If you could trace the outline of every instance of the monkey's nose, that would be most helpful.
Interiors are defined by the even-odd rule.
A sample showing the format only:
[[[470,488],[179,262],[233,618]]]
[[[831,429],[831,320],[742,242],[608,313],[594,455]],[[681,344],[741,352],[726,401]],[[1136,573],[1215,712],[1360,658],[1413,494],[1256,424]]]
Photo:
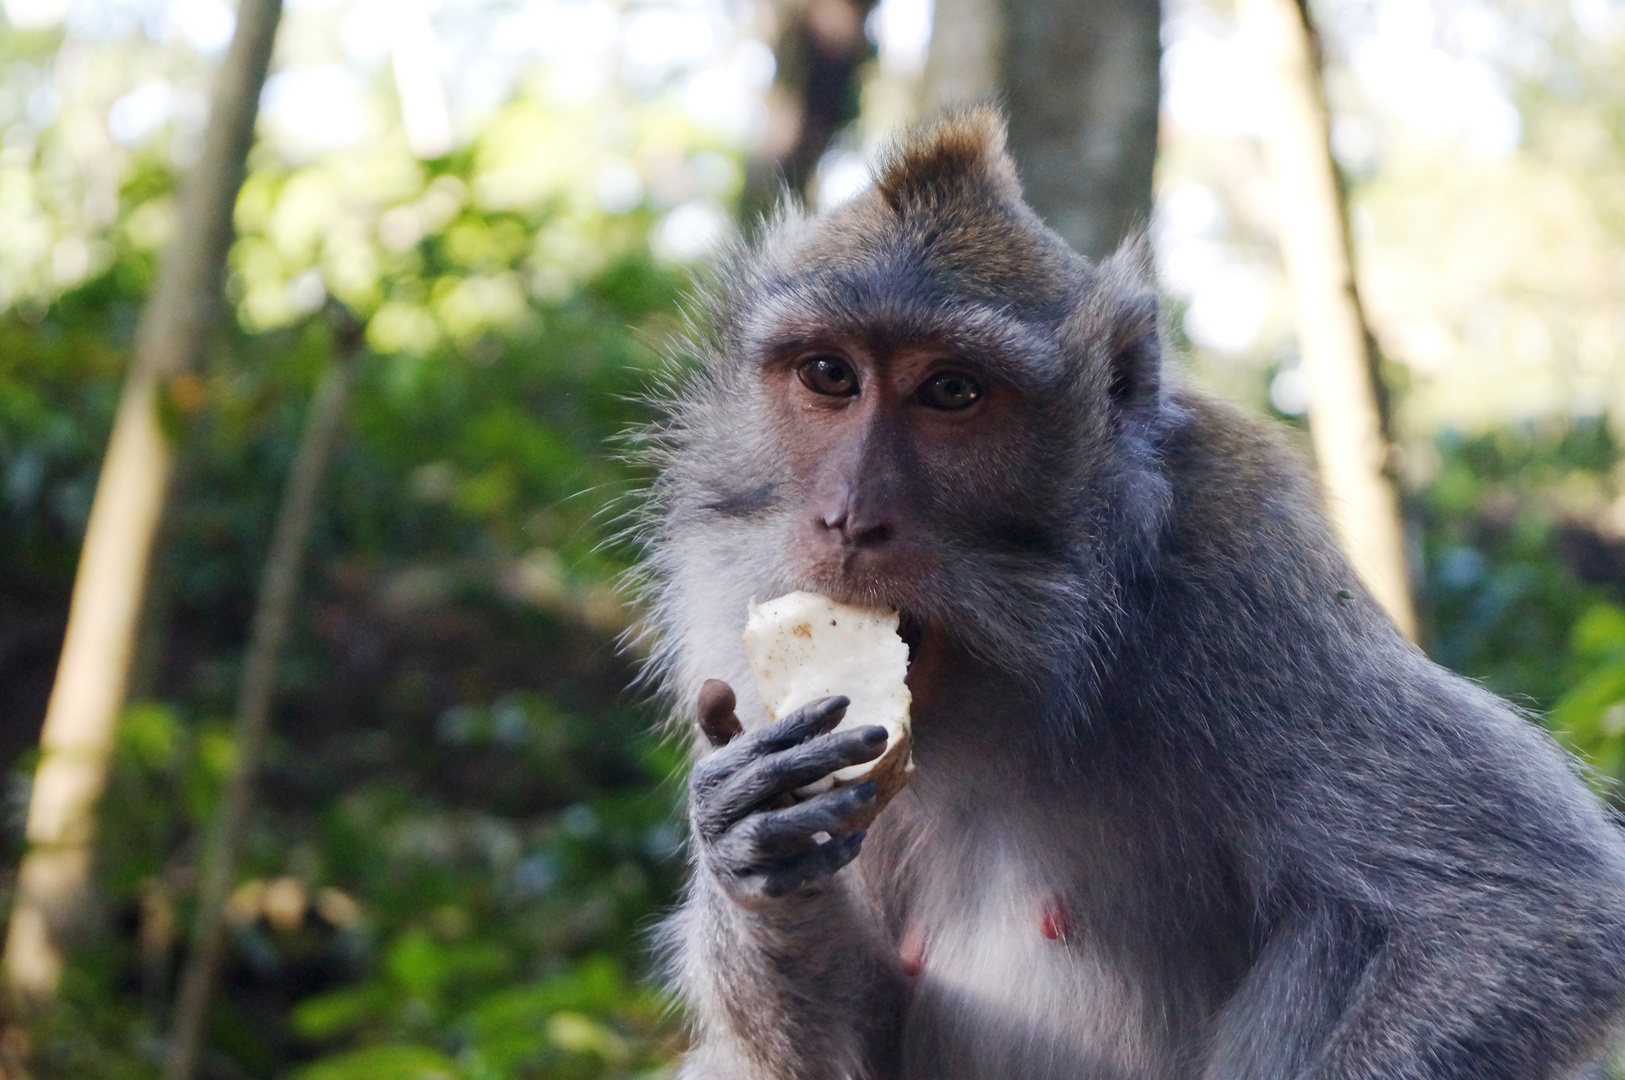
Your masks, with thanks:
[[[886,520],[876,520],[860,513],[855,513],[850,506],[844,504],[838,507],[826,509],[819,518],[825,529],[838,534],[843,544],[855,546],[872,546],[882,544],[891,538],[894,530]]]

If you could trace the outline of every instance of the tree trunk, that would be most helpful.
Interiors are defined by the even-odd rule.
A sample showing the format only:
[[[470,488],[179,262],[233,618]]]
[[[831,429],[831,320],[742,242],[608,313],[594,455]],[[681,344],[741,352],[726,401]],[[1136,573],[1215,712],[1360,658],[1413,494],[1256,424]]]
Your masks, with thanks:
[[[235,760],[200,863],[199,897],[190,951],[180,986],[165,1080],[191,1080],[202,1045],[205,1015],[224,943],[224,910],[234,879],[252,796],[253,781],[262,755],[279,658],[293,613],[298,583],[322,481],[342,419],[352,361],[362,341],[360,330],[346,316],[339,356],[326,373],[315,394],[285,488],[271,542],[241,679],[235,719]]]
[[[1388,469],[1390,441],[1375,350],[1356,287],[1343,186],[1330,151],[1328,115],[1323,97],[1318,45],[1308,11],[1293,0],[1240,0],[1241,25],[1260,51],[1260,70],[1269,81],[1268,99],[1273,105],[1266,141],[1282,255],[1293,290],[1297,333],[1310,388],[1309,425],[1329,514],[1344,551],[1363,583],[1406,635],[1415,636],[1397,491]]]
[[[938,0],[922,97],[928,111],[997,94],[1008,111],[1010,144],[1031,207],[1079,252],[1095,260],[1113,252],[1127,235],[1149,224],[1160,98],[1160,3],[1148,0]]]
[[[280,12],[280,0],[241,0],[234,38],[215,85],[202,156],[182,192],[180,216],[185,225],[167,250],[156,291],[147,305],[99,480],[76,578],[65,641],[41,737],[41,757],[34,780],[25,833],[29,846],[20,868],[5,947],[4,978],[13,1000],[27,1008],[53,997],[61,971],[64,936],[83,914],[87,891],[95,804],[104,786],[117,718],[124,701],[154,537],[162,517],[171,473],[171,449],[158,417],[159,396],[168,380],[196,369],[222,307],[221,279],[232,232],[232,218]]]
[[[1072,3],[1049,0],[1005,0],[1001,88],[1010,116],[1010,146],[1034,210],[1079,252],[1095,260],[1111,253],[1129,233],[1149,225],[1160,99],[1160,4],[1152,0],[1092,0]]]

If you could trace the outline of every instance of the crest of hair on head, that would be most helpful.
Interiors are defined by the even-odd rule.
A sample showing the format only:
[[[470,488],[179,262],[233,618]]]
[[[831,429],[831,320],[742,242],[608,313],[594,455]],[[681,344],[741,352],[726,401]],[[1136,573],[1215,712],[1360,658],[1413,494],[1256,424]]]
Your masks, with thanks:
[[[907,135],[891,148],[876,169],[876,188],[883,199],[896,213],[932,208],[951,196],[967,194],[967,186],[986,197],[1020,203],[1022,194],[1014,163],[1006,149],[1006,125],[1003,117],[993,105],[981,104],[950,110],[932,122]]]

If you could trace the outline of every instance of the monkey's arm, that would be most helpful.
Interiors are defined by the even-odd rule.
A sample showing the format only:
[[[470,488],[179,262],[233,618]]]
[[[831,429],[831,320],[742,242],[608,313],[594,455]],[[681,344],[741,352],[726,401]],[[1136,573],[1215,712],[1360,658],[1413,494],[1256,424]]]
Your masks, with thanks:
[[[1287,797],[1271,843],[1290,856],[1272,903],[1276,921],[1253,967],[1220,1019],[1216,1052],[1204,1076],[1223,1080],[1560,1080],[1601,1052],[1625,998],[1625,845],[1545,738],[1488,696],[1452,685],[1443,694],[1457,707],[1404,731],[1380,731],[1375,744],[1345,744],[1319,768],[1298,768],[1310,781]]]
[[[1563,1080],[1602,1051],[1618,1001],[1618,931],[1569,932],[1559,941],[1547,926],[1503,924],[1489,930],[1484,920],[1506,918],[1492,912],[1382,929],[1378,920],[1331,901],[1294,915],[1272,940],[1261,963],[1227,1008],[1218,1051],[1204,1076],[1216,1080]]]
[[[875,1045],[878,1033],[896,1028],[886,1023],[892,978],[877,941],[879,920],[865,910],[857,892],[834,875],[858,854],[864,833],[850,830],[848,821],[875,801],[875,786],[868,783],[840,788],[786,807],[787,794],[841,767],[876,758],[886,742],[883,727],[826,734],[843,716],[847,699],[837,697],[814,703],[759,731],[739,736],[731,691],[714,681],[701,693],[701,724],[717,749],[697,763],[689,781],[694,870],[684,904],[665,929],[675,975],[691,1009],[696,1038],[680,1075],[703,1080],[835,1080],[882,1075]]]
[[[836,881],[804,889],[766,909],[744,909],[719,891],[713,879],[697,872],[684,905],[670,927],[677,960],[677,976],[691,1010],[695,1038],[679,1076],[691,1080],[873,1080],[889,1075],[884,1034],[896,1030],[894,978],[885,968],[868,927],[873,921]]]

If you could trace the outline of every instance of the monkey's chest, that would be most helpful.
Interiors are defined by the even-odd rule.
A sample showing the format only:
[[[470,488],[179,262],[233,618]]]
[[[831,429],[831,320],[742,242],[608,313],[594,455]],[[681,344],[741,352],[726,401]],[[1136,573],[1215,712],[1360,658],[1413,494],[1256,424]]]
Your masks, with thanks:
[[[1072,1080],[1135,1080],[1174,1076],[1176,1054],[1142,974],[1089,918],[1058,891],[1009,867],[1000,867],[976,884],[957,883],[938,903],[923,902],[903,933],[900,947],[904,968],[910,972],[910,1000],[904,1029],[904,1076],[914,1080],[1049,1078]]]

